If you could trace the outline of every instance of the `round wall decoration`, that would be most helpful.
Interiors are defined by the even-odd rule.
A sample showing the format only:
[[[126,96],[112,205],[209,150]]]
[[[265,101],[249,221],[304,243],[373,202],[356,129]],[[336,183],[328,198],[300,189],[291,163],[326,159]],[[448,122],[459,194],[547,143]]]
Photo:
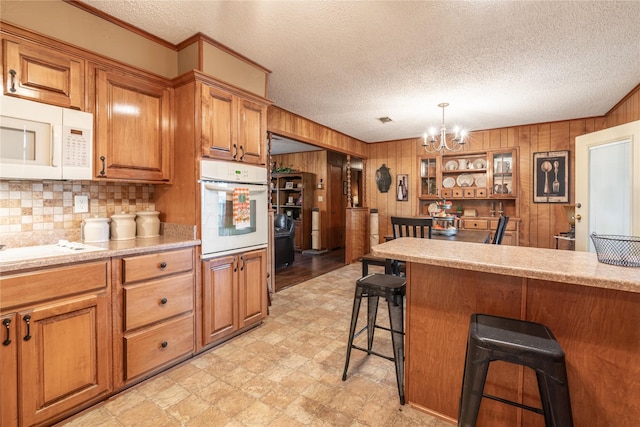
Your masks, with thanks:
[[[376,181],[378,188],[381,193],[385,193],[389,190],[391,183],[392,179],[390,173],[390,169],[383,163],[380,168],[376,170],[376,176],[375,174]]]

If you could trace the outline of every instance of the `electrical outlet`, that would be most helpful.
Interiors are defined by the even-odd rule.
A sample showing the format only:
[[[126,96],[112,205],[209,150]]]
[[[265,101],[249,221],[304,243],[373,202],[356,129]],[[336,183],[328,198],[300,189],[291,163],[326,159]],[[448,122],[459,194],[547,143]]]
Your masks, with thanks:
[[[318,198],[318,202],[323,202],[324,199],[322,195],[319,195]]]
[[[85,213],[89,212],[88,196],[84,195],[77,195],[75,196],[74,197],[74,213]]]

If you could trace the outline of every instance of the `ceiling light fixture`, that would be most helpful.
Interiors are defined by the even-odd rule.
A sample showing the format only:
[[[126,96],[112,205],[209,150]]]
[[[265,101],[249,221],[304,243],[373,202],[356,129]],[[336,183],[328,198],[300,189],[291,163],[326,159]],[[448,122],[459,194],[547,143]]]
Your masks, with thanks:
[[[465,143],[466,132],[456,127],[453,130],[453,134],[450,135],[449,141],[447,141],[447,131],[444,116],[444,110],[450,103],[439,103],[438,107],[442,108],[442,124],[441,124],[439,140],[436,137],[436,133],[435,128],[431,128],[429,132],[424,134],[422,145],[426,153],[435,153],[447,150],[450,151],[460,151]]]

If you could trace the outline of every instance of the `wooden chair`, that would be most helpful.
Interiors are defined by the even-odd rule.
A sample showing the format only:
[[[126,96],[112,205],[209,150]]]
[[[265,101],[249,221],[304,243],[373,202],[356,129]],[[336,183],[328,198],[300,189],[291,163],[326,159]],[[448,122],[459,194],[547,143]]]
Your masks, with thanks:
[[[432,238],[432,230],[433,222],[432,218],[416,217],[393,217],[392,215],[391,220],[394,239],[405,237]],[[391,266],[391,273],[397,275],[403,275],[405,271],[405,267],[404,263],[393,259]]]
[[[509,216],[501,216],[498,221],[498,224],[492,241],[491,244],[498,244],[498,245],[502,244],[502,242],[507,224],[509,220]]]
[[[409,237],[432,238],[432,230],[433,222],[432,218],[412,217],[396,217],[392,216],[391,220],[393,231],[393,235],[394,239],[402,237]]]

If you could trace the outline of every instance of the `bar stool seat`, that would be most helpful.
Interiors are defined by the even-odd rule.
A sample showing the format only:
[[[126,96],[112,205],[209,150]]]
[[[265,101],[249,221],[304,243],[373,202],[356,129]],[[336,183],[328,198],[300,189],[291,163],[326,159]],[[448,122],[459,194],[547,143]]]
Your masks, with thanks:
[[[406,278],[387,274],[374,273],[366,276],[356,281],[356,285],[351,322],[344,370],[342,380],[346,380],[350,360],[351,350],[355,349],[363,351],[370,355],[375,355],[394,362],[400,402],[404,406],[404,312],[403,305],[406,292]],[[394,356],[390,357],[372,350],[375,328],[391,331],[392,344]],[[381,326],[376,324],[379,297],[386,298],[388,307],[390,327]],[[356,333],[357,321],[362,298],[367,298],[367,323],[361,330]],[[367,332],[367,349],[353,344],[353,340],[366,330]]]
[[[555,427],[569,427],[573,425],[564,352],[550,329],[541,324],[527,321],[475,313],[471,316],[458,420],[458,426],[475,427],[482,397],[485,397],[544,415],[545,425]],[[490,362],[498,360],[521,365],[535,370],[543,409],[536,408],[484,393],[483,390]]]

